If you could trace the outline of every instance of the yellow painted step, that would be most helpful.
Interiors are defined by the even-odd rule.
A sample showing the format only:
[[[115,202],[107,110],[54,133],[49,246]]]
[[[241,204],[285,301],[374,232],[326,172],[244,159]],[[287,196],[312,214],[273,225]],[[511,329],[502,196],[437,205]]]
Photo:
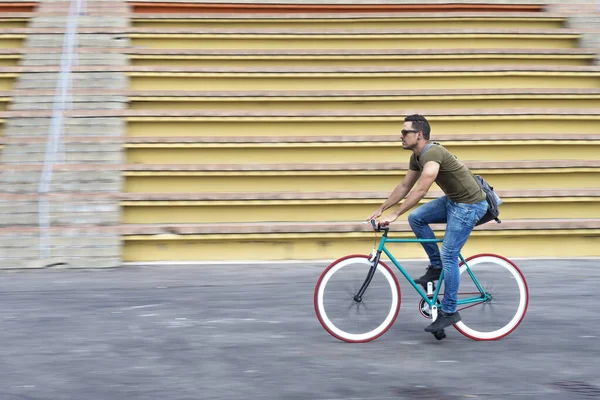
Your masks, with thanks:
[[[12,100],[12,97],[8,96],[4,96],[0,95],[0,111],[6,111],[8,108],[8,106]]]
[[[12,48],[22,48],[27,35],[23,34],[8,34],[0,33],[0,49],[7,48],[5,49]]]
[[[5,29],[24,28],[28,27],[28,24],[31,18],[24,17],[20,18],[6,17],[0,17],[0,29]],[[541,28],[554,28],[551,26],[552,22],[547,20],[548,26],[542,26],[544,25],[543,21],[540,21],[541,25],[538,26]]]
[[[370,254],[374,240],[373,232],[368,232],[365,225],[343,223],[312,224],[302,229],[302,224],[287,223],[259,225],[253,230],[261,233],[240,233],[252,230],[242,225],[211,225],[198,229],[192,227],[180,229],[154,229],[155,234],[139,234],[140,230],[133,227],[123,237],[123,259],[128,262],[145,261],[197,261],[220,260],[331,260],[350,254]],[[555,220],[508,221],[501,224],[490,223],[475,229],[461,253],[466,256],[482,253],[494,253],[509,257],[600,257],[600,221],[596,220]],[[400,259],[425,258],[425,254],[419,243],[407,244],[390,244],[390,249]],[[405,222],[396,224],[390,237],[415,238]],[[437,236],[443,238],[443,226],[433,226]],[[168,233],[180,231],[186,234]]]
[[[243,117],[227,116],[223,112],[212,117],[198,116],[165,116],[126,116],[127,136],[188,136],[193,137],[222,136],[361,136],[366,134],[375,135],[398,135],[406,115],[394,115],[390,112],[382,112],[352,116],[340,112],[339,116],[317,116],[313,113],[306,116],[286,117],[282,114]],[[438,132],[442,134],[503,134],[507,132],[516,132],[526,134],[564,135],[575,139],[580,134],[599,134],[600,114],[579,115],[575,112],[552,115],[535,112],[528,114],[516,112],[503,115],[444,115],[412,109],[404,109],[402,113],[421,113],[427,117],[432,127],[432,138]]]
[[[0,91],[3,91],[12,90],[13,88],[18,75],[17,73],[4,73],[0,72]]]
[[[0,67],[9,66],[18,66],[20,62],[22,57],[18,54],[0,54]]]
[[[420,32],[412,30],[353,30],[346,33],[325,30],[301,33],[292,33],[288,30],[262,32],[256,29],[251,33],[228,31],[209,33],[199,30],[195,32],[191,30],[179,33],[169,32],[164,30],[160,33],[154,32],[149,28],[150,32],[133,32],[128,34],[132,45],[136,47],[158,49],[330,49],[410,49],[435,48],[440,49],[507,48],[511,49],[542,48],[549,49],[577,47],[580,34],[574,32],[558,30],[539,31],[539,33],[528,33],[522,30],[515,30],[510,33],[493,32],[489,31],[466,33],[459,29],[453,30],[433,30]]]
[[[254,163],[272,164],[277,163],[364,163],[373,161],[375,155],[379,162],[388,162],[408,161],[411,152],[403,150],[397,138],[395,142],[385,141],[336,142],[280,143],[224,143],[220,142],[206,143],[130,143],[125,145],[126,153],[126,162],[130,164],[197,164],[200,159],[203,164]],[[584,160],[600,160],[600,140],[587,140],[566,139],[562,140],[509,140],[439,141],[461,160],[487,160],[492,161],[517,160],[551,160],[555,159]]]
[[[397,69],[373,68],[370,72],[358,69],[346,68],[338,72],[326,72],[322,69],[313,72],[298,69],[294,73],[289,70],[267,69],[246,72],[242,69],[231,69],[220,72],[180,71],[170,71],[166,68],[160,71],[134,71],[126,73],[130,80],[130,89],[135,90],[243,91],[256,90],[284,90],[288,91],[311,90],[406,90],[489,89],[526,88],[600,88],[600,69],[592,67],[569,67],[573,70],[541,69],[516,67],[504,70],[479,67],[469,70],[439,71],[415,68]]]
[[[307,15],[300,17],[290,15],[279,17],[267,17],[256,15],[236,18],[231,16],[213,17],[207,15],[200,17],[189,16],[185,17],[174,16],[170,17],[148,17],[136,16],[132,18],[132,26],[142,28],[198,28],[221,29],[252,29],[259,28],[280,29],[284,28],[339,29],[369,29],[376,28],[383,29],[398,28],[405,29],[412,28],[416,29],[449,28],[495,28],[554,29],[563,27],[565,18],[558,16],[544,16],[528,14],[523,16],[507,15],[500,16],[480,15],[445,16],[441,15],[414,15],[344,16],[323,16]]]
[[[473,66],[556,65],[592,65],[597,54],[592,50],[586,49],[495,49],[491,48],[481,49],[432,49],[426,48],[412,49],[339,49],[317,50],[310,49],[256,50],[179,50],[143,49],[135,48],[127,51],[131,65],[138,66],[203,67],[325,67],[399,67],[422,66],[434,67]]]
[[[222,200],[136,201],[121,201],[122,223],[132,224],[185,223],[221,223],[277,221],[283,222],[363,220],[385,201],[385,198],[348,199],[337,198],[331,199],[265,200]],[[500,208],[502,220],[537,218],[600,218],[600,196],[592,197],[579,197],[513,198],[503,197],[503,203]],[[408,214],[404,214],[400,219],[406,221]],[[421,201],[422,205],[430,200]]]
[[[241,261],[254,260],[258,261],[285,260],[331,260],[350,254],[369,254],[373,246],[373,234],[348,234],[258,235],[215,235],[207,237],[187,235],[179,238],[160,237],[126,236],[122,238],[123,242],[122,258],[126,262],[182,261]],[[600,229],[590,230],[514,231],[501,236],[489,236],[478,232],[472,233],[462,253],[466,256],[482,253],[500,254],[506,257],[600,257]],[[424,251],[418,244],[390,245],[391,252],[398,252],[397,258],[403,259],[426,258]],[[406,233],[401,237],[414,238],[412,234]]]
[[[509,54],[487,55],[450,55],[442,57],[422,56],[403,57],[397,56],[357,56],[353,57],[311,56],[207,56],[181,55],[150,55],[134,54],[129,56],[130,64],[134,66],[202,67],[263,67],[270,66],[283,67],[298,66],[309,67],[332,66],[355,66],[359,67],[380,66],[405,67],[418,66],[437,66],[441,67],[456,66],[507,66],[516,65],[565,66],[583,66],[592,64],[595,56],[582,54],[549,55],[515,55]]]
[[[163,95],[159,92],[144,94],[133,94],[128,97],[130,110],[238,110],[242,108],[246,110],[263,110],[267,109],[300,110],[344,109],[350,110],[385,109],[411,109],[490,108],[600,108],[600,90],[591,89],[586,93],[554,93],[547,91],[530,89],[528,93],[491,93],[455,94],[445,93],[422,95],[383,92],[379,93],[364,94],[354,92],[326,95],[309,94],[301,95],[288,94],[284,96],[268,92],[258,92],[239,95],[215,94],[191,95],[184,91]]]
[[[361,164],[347,165],[309,165],[289,167],[285,166],[269,167],[265,165],[244,167],[238,166],[209,167],[195,166],[154,166],[150,167],[133,166],[124,171],[124,192],[133,193],[183,193],[196,192],[200,193],[217,192],[303,192],[328,191],[386,191],[398,184],[404,177],[407,167],[405,162],[397,167],[393,164],[369,167]],[[600,180],[600,164],[596,161],[587,161],[581,162],[571,161],[559,162],[547,161],[529,162],[530,167],[519,167],[519,162],[514,161],[500,162],[465,162],[475,174],[482,174],[493,185],[504,190],[553,188],[557,189],[578,188],[595,188]]]

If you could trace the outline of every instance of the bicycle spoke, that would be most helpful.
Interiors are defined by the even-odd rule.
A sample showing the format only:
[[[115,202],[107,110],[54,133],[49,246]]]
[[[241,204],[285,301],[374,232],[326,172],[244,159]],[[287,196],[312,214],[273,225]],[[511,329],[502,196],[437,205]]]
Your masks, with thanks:
[[[366,312],[368,312],[367,302],[366,302],[364,298],[363,297],[362,303],[363,307]]]
[[[354,298],[354,297],[356,293],[357,292],[353,291],[350,287],[347,287],[345,290],[346,294],[349,295],[350,298]]]
[[[486,298],[476,302],[467,304],[459,308],[462,320],[456,326],[460,332],[470,337],[482,340],[493,340],[505,336],[517,327],[526,311],[527,302],[526,291],[526,282],[514,264],[502,258],[490,255],[481,255],[468,260],[469,266],[479,285],[475,283],[472,276],[467,271],[465,265],[461,266],[461,275],[459,300],[472,299],[480,295],[479,286],[486,292]]]
[[[320,279],[325,281],[323,289],[319,291],[319,282],[315,291],[321,298],[317,297],[315,307],[320,317],[321,324],[335,336],[343,340],[352,341],[367,341],[388,329],[395,319],[399,305],[399,299],[397,281],[394,275],[388,268],[378,266],[359,303],[353,300],[365,282],[371,268],[371,264],[367,258],[358,257],[339,261],[341,264],[330,273],[326,270]],[[328,268],[336,267],[335,263]]]
[[[356,302],[353,300],[351,300],[347,309],[348,311],[349,314],[354,306],[355,307]]]

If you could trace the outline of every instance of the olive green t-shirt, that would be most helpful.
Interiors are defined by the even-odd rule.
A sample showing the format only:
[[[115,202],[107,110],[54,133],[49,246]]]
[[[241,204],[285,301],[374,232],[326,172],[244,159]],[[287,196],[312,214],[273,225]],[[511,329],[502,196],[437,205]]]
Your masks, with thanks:
[[[437,144],[432,144],[423,156],[422,165],[424,165],[431,160],[441,165],[435,182],[450,199],[459,203],[467,203],[474,204],[482,201],[486,198],[485,194],[475,179],[471,171],[451,153],[441,145]],[[421,172],[422,169],[417,156],[413,153],[410,158],[409,167],[410,170]]]

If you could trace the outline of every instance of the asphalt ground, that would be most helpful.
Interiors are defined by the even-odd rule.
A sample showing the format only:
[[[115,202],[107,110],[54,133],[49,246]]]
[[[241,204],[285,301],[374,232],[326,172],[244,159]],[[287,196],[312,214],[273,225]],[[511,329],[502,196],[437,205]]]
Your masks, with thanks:
[[[208,399],[283,399],[287,400],[378,399],[600,399],[600,315],[593,295],[600,290],[600,259],[580,260],[516,260],[528,280],[530,295],[529,311],[520,327],[506,338],[493,342],[475,342],[449,327],[446,340],[438,341],[422,330],[430,323],[417,312],[418,298],[401,275],[402,307],[395,325],[378,340],[363,344],[348,344],[331,337],[318,322],[313,307],[313,287],[327,263],[303,263],[127,266],[108,270],[76,270],[62,269],[1,271],[0,400],[68,400],[144,399],[179,400]],[[404,265],[413,277],[422,274],[426,262],[411,261]]]

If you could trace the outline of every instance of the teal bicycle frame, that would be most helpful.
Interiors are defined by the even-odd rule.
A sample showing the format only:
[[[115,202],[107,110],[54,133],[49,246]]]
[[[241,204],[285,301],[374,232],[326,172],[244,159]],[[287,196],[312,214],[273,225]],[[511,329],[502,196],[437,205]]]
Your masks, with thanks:
[[[437,285],[432,297],[429,297],[413,279],[409,276],[401,265],[386,247],[386,243],[440,243],[444,239],[400,239],[388,238],[388,229],[384,229],[384,233],[374,256],[371,268],[367,277],[354,300],[360,301],[373,276],[382,253],[386,254],[396,267],[430,307],[436,305],[441,286],[441,284]],[[464,264],[468,273],[479,291],[479,296],[457,300],[457,306],[490,301],[492,297],[490,294],[486,293],[469,267],[467,262],[463,257],[460,253],[459,258]],[[442,271],[438,282],[443,282],[444,271]]]

